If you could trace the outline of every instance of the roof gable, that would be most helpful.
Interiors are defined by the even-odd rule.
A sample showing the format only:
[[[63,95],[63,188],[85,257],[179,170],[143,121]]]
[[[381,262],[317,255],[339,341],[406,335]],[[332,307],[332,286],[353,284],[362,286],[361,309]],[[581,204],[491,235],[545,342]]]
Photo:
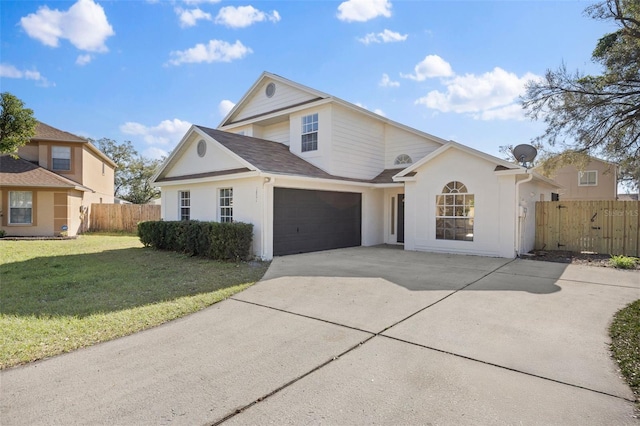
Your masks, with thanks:
[[[398,173],[394,178],[400,178],[404,177],[445,152],[454,149],[459,150],[485,161],[495,164],[496,168],[507,170],[520,171],[524,173],[526,169],[518,165],[463,145],[453,141],[449,141],[449,142]]]
[[[328,94],[316,90],[267,72],[263,72],[259,78],[221,122],[218,127],[222,127],[253,118],[266,114],[271,113],[323,99],[330,98]],[[271,95],[267,94],[267,87],[271,84],[273,84],[274,91]]]

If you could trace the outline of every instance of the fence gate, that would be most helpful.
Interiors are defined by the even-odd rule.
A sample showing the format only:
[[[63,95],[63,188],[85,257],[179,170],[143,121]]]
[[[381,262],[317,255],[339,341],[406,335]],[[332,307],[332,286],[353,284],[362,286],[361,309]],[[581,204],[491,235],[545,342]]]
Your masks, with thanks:
[[[578,252],[592,252],[618,255],[639,256],[640,252],[640,218],[639,214],[640,202],[636,201],[549,201],[551,202],[536,202],[536,233],[535,248],[539,250],[566,250]]]

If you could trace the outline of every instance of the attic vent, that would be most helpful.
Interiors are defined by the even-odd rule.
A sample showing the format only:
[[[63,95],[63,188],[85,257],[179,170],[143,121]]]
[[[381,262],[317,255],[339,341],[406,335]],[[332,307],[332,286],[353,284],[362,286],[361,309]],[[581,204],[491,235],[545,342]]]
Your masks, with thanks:
[[[395,165],[405,165],[412,164],[412,160],[410,156],[406,154],[401,154],[397,156],[394,162]]]
[[[276,88],[275,83],[271,82],[266,86],[265,93],[268,98],[270,98],[275,94]]]
[[[200,140],[197,145],[197,153],[199,157],[204,157],[206,153],[206,150],[207,146],[205,141],[204,140]]]

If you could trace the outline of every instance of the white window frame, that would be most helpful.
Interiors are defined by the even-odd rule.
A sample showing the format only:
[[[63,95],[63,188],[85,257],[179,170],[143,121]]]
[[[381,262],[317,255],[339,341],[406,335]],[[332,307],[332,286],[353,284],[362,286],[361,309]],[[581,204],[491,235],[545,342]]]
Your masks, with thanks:
[[[67,146],[52,146],[51,151],[51,170],[58,171],[71,171],[72,162],[71,155],[72,157],[71,151],[71,147]],[[56,160],[64,160],[68,161],[68,167],[64,168],[56,167]],[[65,151],[62,153],[59,151]]]
[[[579,171],[578,174],[578,185],[581,186],[597,186],[598,184],[598,171],[596,170],[587,170],[585,171]],[[591,173],[594,177],[594,183],[591,183],[591,178],[590,180],[589,176]],[[586,182],[583,182],[583,177],[586,177]]]
[[[318,151],[318,125],[319,121],[318,116],[318,112],[313,114],[306,115],[301,118],[301,153]]]
[[[219,188],[218,193],[218,221],[221,223],[233,223],[233,187],[227,187],[225,188]]]
[[[191,211],[191,203],[190,190],[183,190],[178,192],[178,214],[179,220],[190,220],[191,218],[190,209]],[[184,217],[186,212],[186,218]]]
[[[9,191],[9,212],[8,225],[33,225],[33,191]],[[14,221],[13,209],[29,209],[30,213],[29,222],[22,221],[20,222]],[[14,198],[19,194],[29,195],[22,200],[15,200]],[[21,206],[22,203],[26,204],[23,206]],[[14,201],[16,205],[14,205]]]
[[[437,240],[461,241],[472,242],[474,238],[475,204],[475,195],[468,192],[467,187],[462,183],[458,181],[451,181],[443,189],[441,194],[436,195],[436,211],[435,236]]]

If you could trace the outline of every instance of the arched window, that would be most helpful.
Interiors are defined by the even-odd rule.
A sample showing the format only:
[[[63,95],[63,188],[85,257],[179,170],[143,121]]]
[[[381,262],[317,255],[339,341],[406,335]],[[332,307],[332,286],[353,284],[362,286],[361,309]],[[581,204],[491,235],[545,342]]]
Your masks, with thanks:
[[[474,231],[473,232],[475,203],[474,194],[469,194],[466,187],[463,183],[457,181],[453,181],[446,184],[442,190],[442,194],[436,196],[436,239],[473,241]]]
[[[412,164],[412,160],[410,156],[406,154],[401,154],[397,156],[394,162],[395,165],[407,165]]]

